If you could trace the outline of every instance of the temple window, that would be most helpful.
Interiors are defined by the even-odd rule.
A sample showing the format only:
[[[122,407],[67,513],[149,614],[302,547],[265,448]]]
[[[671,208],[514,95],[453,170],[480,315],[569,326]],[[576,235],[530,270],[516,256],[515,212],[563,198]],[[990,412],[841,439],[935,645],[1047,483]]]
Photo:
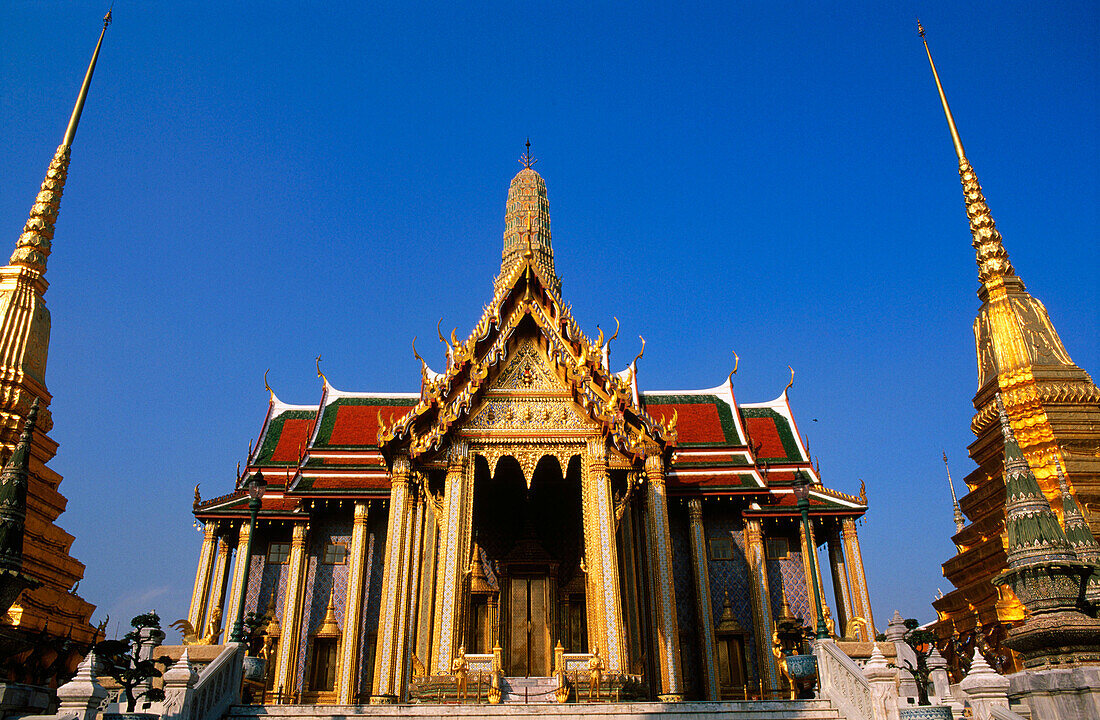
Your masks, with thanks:
[[[469,629],[469,635],[467,643],[467,652],[477,654],[491,652],[488,641],[488,595],[473,595],[471,599]]]
[[[708,541],[710,556],[710,560],[728,560],[733,559],[732,539],[726,536],[710,537]]]
[[[332,691],[335,686],[335,680],[337,660],[338,638],[332,637],[317,637],[313,639],[311,671],[309,681],[309,690],[314,691],[325,692]]]
[[[282,542],[274,542],[269,545],[267,557],[268,564],[284,564],[288,562],[290,551],[290,544]]]
[[[322,557],[322,564],[339,565],[346,564],[347,546],[343,543],[330,543],[325,546]]]
[[[789,543],[786,537],[768,537],[766,540],[766,557],[769,559],[786,559],[789,555]]]

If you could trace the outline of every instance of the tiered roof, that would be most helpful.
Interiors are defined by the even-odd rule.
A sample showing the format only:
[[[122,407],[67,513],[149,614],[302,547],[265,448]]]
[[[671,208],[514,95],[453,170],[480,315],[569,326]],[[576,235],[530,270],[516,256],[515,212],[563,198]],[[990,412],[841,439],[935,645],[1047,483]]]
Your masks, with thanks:
[[[420,393],[357,393],[335,390],[322,375],[322,397],[317,405],[286,405],[272,394],[260,437],[244,475],[262,470],[272,489],[264,500],[262,514],[281,514],[300,500],[389,496],[388,464],[397,453],[406,453],[421,465],[440,467],[450,436],[464,426],[502,372],[519,336],[536,334],[561,394],[572,399],[579,414],[625,459],[636,462],[657,452],[668,460],[667,484],[671,495],[752,495],[751,512],[795,515],[791,486],[800,471],[815,483],[810,506],[814,513],[860,515],[867,509],[864,500],[823,488],[794,421],[786,390],[771,402],[738,404],[731,380],[711,389],[639,392],[636,361],[617,374],[609,366],[611,339],[587,338],[560,297],[560,281],[554,273],[545,185],[529,163],[513,180],[509,193],[501,272],[494,284],[494,294],[469,336],[461,342],[453,331],[448,346],[445,372],[432,372],[421,357]],[[243,513],[246,502],[243,491],[196,506],[198,517]]]

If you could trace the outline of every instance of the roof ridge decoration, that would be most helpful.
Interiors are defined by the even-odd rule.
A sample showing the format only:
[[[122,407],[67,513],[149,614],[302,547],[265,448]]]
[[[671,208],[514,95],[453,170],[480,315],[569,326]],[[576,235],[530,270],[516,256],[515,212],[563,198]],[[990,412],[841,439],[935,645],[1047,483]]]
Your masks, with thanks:
[[[441,449],[444,437],[459,419],[468,415],[487,382],[490,371],[502,363],[508,355],[508,343],[522,321],[530,316],[546,341],[546,354],[575,398],[600,425],[621,452],[638,457],[650,453],[653,445],[675,444],[675,425],[658,423],[636,400],[631,381],[611,373],[606,364],[602,329],[595,341],[587,337],[559,296],[560,282],[553,274],[552,256],[535,251],[510,255],[507,241],[504,266],[494,285],[493,296],[465,341],[458,341],[456,329],[444,343],[448,346],[448,366],[440,377],[428,377],[423,368],[420,400],[410,411],[379,428],[379,449],[406,442],[413,457]],[[544,183],[538,198],[540,213],[546,213],[544,225],[547,252],[549,248],[549,222]],[[512,231],[519,201],[510,190],[506,236]],[[538,175],[527,167],[516,176]]]

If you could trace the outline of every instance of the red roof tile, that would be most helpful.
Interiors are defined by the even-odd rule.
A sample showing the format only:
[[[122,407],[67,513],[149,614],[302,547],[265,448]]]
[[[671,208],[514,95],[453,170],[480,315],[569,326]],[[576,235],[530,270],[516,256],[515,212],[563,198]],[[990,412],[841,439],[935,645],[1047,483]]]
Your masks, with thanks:
[[[687,404],[672,403],[668,404],[657,404],[651,400],[647,407],[649,414],[659,421],[669,420],[675,412],[677,416],[678,441],[690,443],[725,443],[726,439],[716,406],[712,404],[703,404],[699,403]]]
[[[779,434],[774,419],[767,417],[754,418],[748,417],[744,419],[746,431],[749,435],[753,446],[759,445],[759,449],[756,453],[757,456],[767,458],[784,458],[787,454]]]
[[[285,420],[277,445],[270,458],[270,462],[294,462],[299,459],[301,450],[308,438],[313,421],[309,418],[294,418]]]
[[[393,418],[404,414],[410,409],[406,406],[346,405],[339,405],[336,409],[336,419],[327,444],[336,446],[375,445],[377,441],[379,411],[385,422],[390,423]]]

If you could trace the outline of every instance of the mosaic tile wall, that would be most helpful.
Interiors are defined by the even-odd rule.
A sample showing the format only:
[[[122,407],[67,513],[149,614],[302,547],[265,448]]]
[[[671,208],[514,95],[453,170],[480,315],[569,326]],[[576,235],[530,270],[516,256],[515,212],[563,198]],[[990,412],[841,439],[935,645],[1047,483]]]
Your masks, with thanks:
[[[733,537],[732,558],[728,560],[708,559],[708,565],[714,626],[718,626],[727,594],[735,618],[745,632],[744,648],[747,674],[754,680],[757,676],[756,648],[751,606],[751,595],[747,562],[744,552],[743,522],[741,518],[741,507],[733,503],[703,503],[704,534],[708,538],[719,537]]]
[[[383,578],[383,562],[388,523],[388,513],[381,510],[379,504],[372,504],[368,523],[369,535],[367,543],[367,552],[366,565],[369,569],[369,575],[365,582],[364,617],[360,640],[360,667],[359,693],[370,694],[374,660],[367,640],[370,635],[377,632],[379,617]]]
[[[250,568],[248,589],[244,614],[251,612],[260,613],[266,612],[273,590],[275,593],[275,616],[282,624],[283,608],[283,601],[285,594],[286,563],[274,564],[267,562],[269,543],[274,542],[290,542],[289,531],[277,527],[274,532],[258,532],[253,548],[254,552]]]
[[[774,612],[777,617],[782,605],[782,598],[780,592],[780,580],[792,614],[802,619],[804,624],[810,624],[812,617],[809,610],[812,596],[805,582],[805,572],[799,537],[797,533],[787,538],[790,550],[787,558],[779,560],[768,560],[767,565],[769,576],[769,589]]]
[[[297,687],[305,688],[305,672],[309,651],[309,638],[320,626],[323,621],[330,593],[335,590],[335,609],[337,620],[342,628],[347,584],[347,564],[333,565],[320,562],[326,545],[335,542],[350,546],[352,524],[351,511],[347,510],[344,517],[324,517],[313,520],[307,543],[306,574],[304,595],[305,599],[299,645],[297,676]]]
[[[669,527],[671,538],[673,574],[681,657],[681,668],[685,697],[691,699],[702,698],[700,642],[697,636],[696,609],[689,531],[689,521],[686,502],[674,499],[668,504]]]

